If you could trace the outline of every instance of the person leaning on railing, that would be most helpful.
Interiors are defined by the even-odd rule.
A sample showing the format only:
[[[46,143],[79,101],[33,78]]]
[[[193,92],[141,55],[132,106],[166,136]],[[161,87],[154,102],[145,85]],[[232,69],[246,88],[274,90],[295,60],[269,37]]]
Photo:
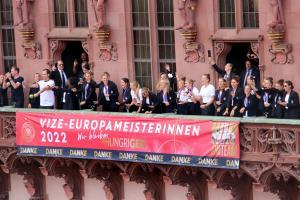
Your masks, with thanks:
[[[128,107],[129,111],[129,112],[136,113],[140,113],[141,111],[143,95],[142,94],[142,89],[137,81],[134,81],[130,83],[131,94],[132,100],[130,103],[130,104],[125,105]]]
[[[154,113],[158,113],[158,103],[156,95],[150,91],[150,89],[146,87],[142,88],[142,95],[141,112],[139,113],[144,113],[149,114]]]
[[[297,92],[293,90],[294,88],[293,84],[291,81],[287,80],[284,83],[284,90],[285,92],[283,98],[279,103],[280,105],[284,106],[284,118],[287,119],[298,119],[299,117],[299,96]]]

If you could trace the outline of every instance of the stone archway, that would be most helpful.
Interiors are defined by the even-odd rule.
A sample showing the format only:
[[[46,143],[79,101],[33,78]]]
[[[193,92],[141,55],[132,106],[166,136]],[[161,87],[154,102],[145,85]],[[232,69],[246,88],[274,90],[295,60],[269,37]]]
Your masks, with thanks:
[[[249,49],[253,55],[254,56],[259,59],[257,60],[260,61],[262,60],[261,55],[259,51],[260,47],[260,38],[259,40],[253,41],[213,41],[213,50],[215,62],[216,62],[218,66],[222,67],[225,66],[226,62],[227,56],[231,51],[232,50],[234,45],[237,44],[244,44],[248,43],[249,45]],[[257,66],[259,68],[261,76],[261,78],[263,77],[264,69],[263,65],[261,65],[258,61]],[[214,77],[215,85],[217,82],[217,77],[218,77],[216,73],[214,73]]]
[[[54,64],[55,63],[59,60],[63,59],[61,57],[61,56],[64,50],[66,49],[67,45],[67,41],[62,39],[51,39],[49,40],[50,58],[50,63]],[[76,40],[73,41],[77,41],[81,42],[81,45],[86,54],[89,55],[89,52],[87,39],[79,40],[74,39]]]

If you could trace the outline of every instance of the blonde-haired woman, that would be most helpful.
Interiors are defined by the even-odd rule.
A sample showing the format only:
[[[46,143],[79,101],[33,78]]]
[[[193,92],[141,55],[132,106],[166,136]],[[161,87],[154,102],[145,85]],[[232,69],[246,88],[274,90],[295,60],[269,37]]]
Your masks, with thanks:
[[[170,88],[170,84],[168,80],[160,80],[159,84],[159,88],[160,90],[157,95],[159,106],[162,114],[163,113],[172,113],[175,111],[176,105],[176,96],[174,92]]]
[[[132,81],[134,82],[130,82],[131,95],[132,99],[131,103],[126,105],[129,109],[129,112],[135,112],[139,113],[141,110],[143,96],[142,95],[142,90],[138,82],[136,81]]]

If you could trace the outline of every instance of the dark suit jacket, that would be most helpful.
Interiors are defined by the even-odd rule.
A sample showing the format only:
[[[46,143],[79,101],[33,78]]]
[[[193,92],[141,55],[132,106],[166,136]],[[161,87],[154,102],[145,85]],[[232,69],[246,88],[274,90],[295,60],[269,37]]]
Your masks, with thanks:
[[[228,101],[227,103],[229,96],[229,89],[227,90],[223,90],[222,93],[221,97],[219,97],[219,91],[221,90],[216,90],[215,95],[215,101],[220,101],[221,103],[221,105],[216,105],[216,109],[221,108],[220,112],[217,112],[216,110],[216,115],[220,116],[223,115],[224,111],[225,112],[227,105]]]
[[[173,90],[170,90],[167,94],[167,98],[170,105],[169,106],[165,106],[165,104],[163,102],[163,91],[160,91],[157,95],[157,99],[160,113],[170,113],[174,112],[174,110],[176,107],[176,95]]]
[[[79,102],[78,93],[76,92],[74,92],[70,89],[63,89],[63,91],[65,94],[65,103],[63,103],[63,109],[66,110],[79,110]]]
[[[217,73],[221,76],[227,80],[225,81],[230,81],[232,78],[236,76],[237,75],[232,72],[230,73],[228,77],[225,77],[226,73],[226,71],[218,66],[219,65],[216,64],[212,65],[212,66]]]
[[[251,69],[252,69],[250,76],[251,74],[252,78],[253,76],[255,80],[255,84],[256,88],[260,88],[261,84],[260,86],[260,74],[259,70],[255,69],[257,68],[252,67]],[[243,88],[244,88],[244,83],[246,76],[245,78],[247,71],[248,70],[244,70],[241,72],[240,79],[240,87]]]
[[[148,111],[152,111],[154,113],[158,112],[157,109],[158,103],[156,95],[150,92],[149,95],[149,104],[147,104],[146,99],[147,98],[143,97],[142,102],[141,114],[142,113]],[[154,106],[154,108],[150,108],[147,106]]]
[[[284,118],[289,119],[298,119],[299,117],[299,96],[297,92],[293,91],[291,91],[287,104],[284,111]],[[283,101],[284,101],[286,94],[284,94]]]
[[[109,81],[108,84],[108,92],[110,100],[108,101],[106,100],[105,95],[103,91],[103,90],[105,86],[103,82],[102,81],[99,85],[99,95],[98,100],[100,105],[102,105],[107,104],[107,103],[116,105],[116,102],[118,102],[118,98],[119,94],[118,89],[115,83],[111,81]]]
[[[55,86],[61,87],[62,83],[62,80],[61,75],[59,71],[60,70],[54,70],[56,71],[52,71],[50,75],[50,79],[53,79],[55,83]],[[65,74],[68,80],[68,75],[65,71]],[[67,80],[65,80],[65,84],[67,84]]]
[[[242,105],[239,107],[243,108],[244,106],[245,110],[243,114],[243,116],[246,116],[246,112],[247,112],[247,116],[250,117],[256,116],[256,112],[257,100],[255,96],[256,95],[251,95],[247,97],[246,96],[245,95],[242,101],[241,100]],[[246,97],[247,99],[247,100],[246,102]]]
[[[96,82],[93,81],[89,83],[87,90],[87,94],[86,96],[85,94],[85,88],[88,83],[86,82],[83,83],[81,87],[81,101],[85,101],[86,102],[85,105],[82,106],[82,109],[91,109],[92,106],[94,106],[94,101],[97,101],[97,96],[95,91],[97,86]],[[85,99],[85,95],[86,97]]]
[[[274,100],[271,106],[271,117],[274,118],[283,118],[284,112],[284,107],[279,104],[278,103],[278,102],[283,100],[284,93],[282,92],[284,91],[275,90],[274,99]]]
[[[273,104],[276,92],[274,88],[268,89],[262,88],[261,91],[260,96],[261,94],[261,99],[263,108],[263,112],[265,116],[270,117],[271,117],[272,113],[272,104]],[[269,107],[265,107],[264,104],[265,100],[267,100],[268,103],[271,104]],[[265,99],[266,97],[267,99]]]
[[[236,93],[235,91],[235,95],[236,96],[232,97],[231,93],[233,90],[233,88],[229,89],[228,99],[227,103],[227,107],[230,113],[231,111],[236,105],[237,109],[235,111],[235,117],[238,117],[242,115],[239,112],[239,111],[242,105],[242,103],[244,96],[243,90],[241,88],[237,88]]]
[[[131,89],[129,88],[125,88],[127,89],[123,89],[122,92],[122,102],[120,103],[129,104],[132,102]]]

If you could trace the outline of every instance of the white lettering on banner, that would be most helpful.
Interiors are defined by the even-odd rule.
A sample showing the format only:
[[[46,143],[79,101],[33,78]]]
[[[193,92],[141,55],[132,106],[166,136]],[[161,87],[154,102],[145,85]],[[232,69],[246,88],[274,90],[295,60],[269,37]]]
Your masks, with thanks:
[[[54,119],[56,118],[50,119],[46,119],[48,118],[42,119],[41,117],[40,122],[40,124],[42,128],[46,128],[45,127],[53,129],[62,129],[63,127],[63,121],[65,120],[61,119]]]
[[[37,154],[38,152],[38,148],[34,148],[24,147],[20,147],[19,152],[19,153],[23,154],[21,153],[26,154]]]
[[[147,122],[125,121],[119,121],[103,120],[75,119],[73,118],[68,120],[64,119],[46,118],[40,118],[40,124],[41,128],[46,129],[65,129],[82,131],[84,130],[101,131],[99,132],[111,131],[129,133],[152,134],[180,135],[181,136],[199,136],[201,133],[201,124],[189,124],[171,123],[173,122],[167,123],[161,123],[161,121],[157,122],[158,123],[152,122]]]

